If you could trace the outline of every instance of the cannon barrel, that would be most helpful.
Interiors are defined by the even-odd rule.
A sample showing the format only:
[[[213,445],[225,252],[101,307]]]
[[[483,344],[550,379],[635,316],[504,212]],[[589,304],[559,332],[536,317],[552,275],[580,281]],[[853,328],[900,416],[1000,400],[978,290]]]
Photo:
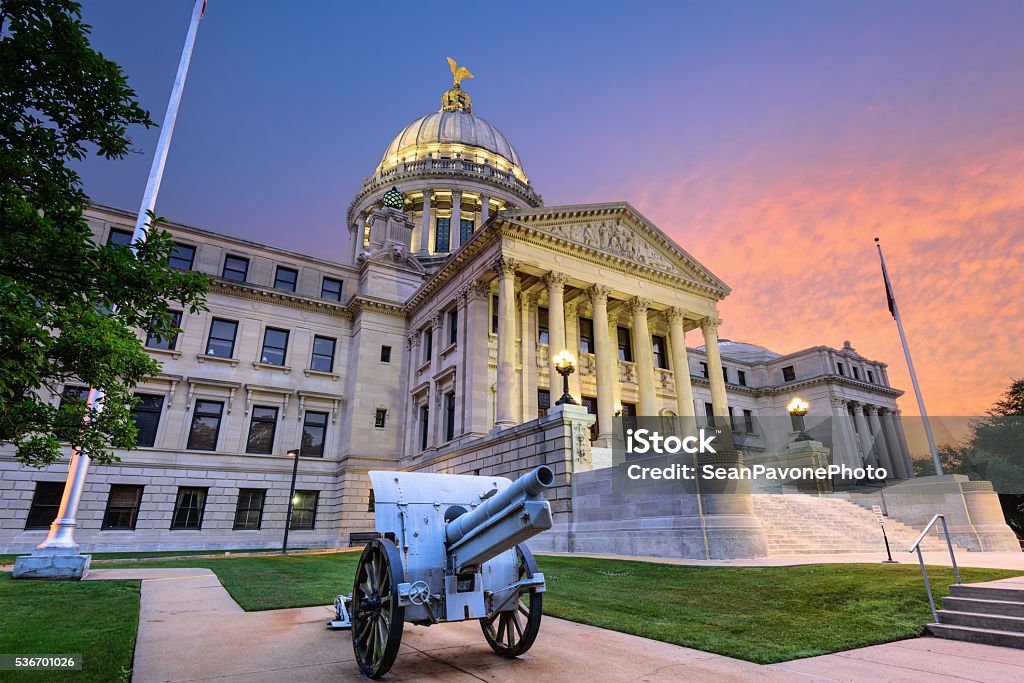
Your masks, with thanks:
[[[542,465],[522,476],[505,489],[485,501],[474,510],[463,514],[447,524],[445,530],[446,547],[453,558],[456,570],[480,564],[523,541],[551,527],[552,523],[550,507],[540,494],[554,483],[554,473],[550,468]]]

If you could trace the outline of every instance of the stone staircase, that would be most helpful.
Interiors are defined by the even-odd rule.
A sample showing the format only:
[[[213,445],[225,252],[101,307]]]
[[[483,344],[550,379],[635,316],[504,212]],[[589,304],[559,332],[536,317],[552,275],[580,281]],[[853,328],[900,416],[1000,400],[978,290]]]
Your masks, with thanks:
[[[874,513],[846,500],[832,497],[795,494],[753,494],[754,512],[763,525],[768,542],[769,556],[782,556],[816,554],[876,553],[884,556],[885,550],[883,537]],[[894,558],[905,554],[921,531],[886,517],[886,532]],[[947,551],[945,539],[936,532],[922,542],[922,551]],[[968,551],[955,545],[953,550],[957,553]]]
[[[955,584],[950,587],[950,596],[943,598],[943,609],[938,611],[939,623],[927,625],[926,630],[931,635],[947,639],[1024,649],[1024,576],[1018,578],[974,584]]]

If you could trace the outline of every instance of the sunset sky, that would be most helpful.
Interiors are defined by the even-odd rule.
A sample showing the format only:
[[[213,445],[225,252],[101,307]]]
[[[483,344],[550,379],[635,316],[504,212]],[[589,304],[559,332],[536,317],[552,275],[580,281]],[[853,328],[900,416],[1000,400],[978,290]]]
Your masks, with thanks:
[[[932,415],[974,415],[992,405],[1013,378],[1024,376],[1024,276],[1024,2],[733,2],[423,3],[281,2],[208,0],[157,210],[176,221],[318,255],[347,259],[343,212],[365,176],[371,175],[390,139],[408,122],[439,107],[439,96],[451,83],[445,56],[450,54],[477,76],[466,83],[476,113],[500,128],[517,148],[533,185],[549,204],[628,200],[734,289],[721,305],[723,338],[759,343],[783,353],[818,344],[840,347],[847,338],[862,355],[889,362],[891,382],[909,393],[900,401],[905,414],[917,413],[896,328],[887,310],[873,237],[881,236],[928,408]],[[186,0],[103,0],[83,5],[95,47],[120,64],[154,120],[162,120],[192,5]],[[122,162],[91,160],[81,167],[87,190],[96,202],[137,210],[158,133],[132,130],[137,154]]]

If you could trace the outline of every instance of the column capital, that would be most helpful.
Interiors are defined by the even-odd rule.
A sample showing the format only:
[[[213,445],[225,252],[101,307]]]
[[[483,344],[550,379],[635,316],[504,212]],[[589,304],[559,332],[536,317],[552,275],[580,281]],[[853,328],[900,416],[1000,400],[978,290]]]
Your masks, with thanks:
[[[559,290],[563,289],[568,280],[568,276],[563,273],[555,271],[551,271],[544,275],[542,279],[549,289]]]
[[[700,323],[702,330],[716,330],[723,323],[722,319],[715,316],[709,316],[702,319]]]
[[[648,299],[641,297],[634,297],[626,302],[626,304],[632,314],[646,314],[647,311],[652,302]]]
[[[441,327],[441,320],[442,316],[438,311],[430,317],[430,322],[431,326],[435,331]]]
[[[564,315],[567,319],[574,318],[577,312],[577,304],[572,302],[564,304]]]
[[[480,281],[474,281],[463,287],[460,292],[467,302],[486,299],[490,289],[488,284]]]
[[[586,291],[591,300],[592,303],[596,304],[600,303],[607,304],[609,296],[613,291],[611,287],[600,284],[595,284],[586,290]]]
[[[492,269],[496,271],[501,276],[514,276],[521,264],[508,256],[500,255],[492,261]]]
[[[424,202],[432,201],[433,195],[433,190],[428,188],[423,191]]]
[[[668,309],[664,312],[665,316],[670,323],[685,323],[688,311],[679,307],[673,307]]]
[[[842,409],[847,410],[849,402],[847,399],[838,397],[833,397],[829,399],[833,407],[837,409]]]
[[[411,350],[418,346],[419,342],[419,336],[420,336],[418,331],[414,331],[409,333],[407,337],[407,348]]]
[[[452,192],[453,202],[457,197],[457,199],[461,200],[463,194],[463,190],[457,189],[453,189]]]

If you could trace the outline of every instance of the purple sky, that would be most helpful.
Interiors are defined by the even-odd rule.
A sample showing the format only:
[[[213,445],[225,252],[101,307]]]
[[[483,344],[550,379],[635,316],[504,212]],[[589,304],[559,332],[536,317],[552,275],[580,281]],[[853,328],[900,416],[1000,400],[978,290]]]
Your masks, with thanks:
[[[276,2],[208,0],[157,211],[174,220],[310,253],[346,258],[343,212],[365,176],[371,174],[389,140],[409,121],[436,108],[451,80],[444,57],[450,54],[477,75],[465,84],[476,112],[500,128],[517,148],[534,185],[548,204],[628,200],[732,286],[735,293],[722,303],[723,336],[761,343],[782,352],[851,339],[861,353],[890,362],[893,383],[909,389],[895,329],[886,309],[870,237],[882,235],[932,413],[976,413],[991,404],[1013,376],[1024,375],[1021,360],[1024,230],[1024,2],[715,2],[433,3]],[[189,17],[191,2],[104,0],[84,3],[95,46],[122,65],[155,120],[161,121]],[[133,132],[139,153],[122,162],[89,161],[82,167],[87,190],[96,201],[134,210],[139,205],[157,132]]]

